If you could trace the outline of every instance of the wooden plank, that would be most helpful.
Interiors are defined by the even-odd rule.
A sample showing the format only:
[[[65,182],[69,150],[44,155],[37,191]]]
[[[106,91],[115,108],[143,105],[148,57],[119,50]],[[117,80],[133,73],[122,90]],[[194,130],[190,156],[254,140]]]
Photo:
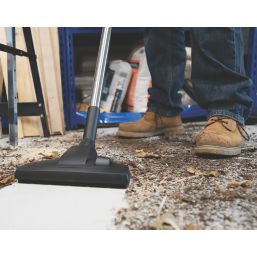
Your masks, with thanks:
[[[0,61],[3,77],[4,82],[6,89],[7,97],[8,99],[8,89],[7,91],[8,86],[8,82],[7,67],[7,53],[0,51]],[[0,27],[0,41],[2,44],[6,44],[7,43],[6,38],[5,28],[4,27]],[[18,138],[22,138],[24,137],[22,124],[21,119],[22,118],[18,118]],[[16,67],[17,69],[17,66]]]
[[[56,74],[57,85],[59,101],[61,113],[63,128],[65,127],[64,114],[63,101],[62,90],[61,73],[60,54],[59,43],[58,28],[56,27],[51,27],[50,30],[52,46],[53,51],[54,55],[55,75]]]
[[[57,59],[58,57],[56,51],[53,46],[56,48],[56,38],[54,43],[51,36],[55,33],[54,32],[50,33],[50,28],[33,28],[33,39],[36,43],[35,46],[39,67],[40,75],[44,96],[49,124],[51,134],[64,134],[64,122],[62,100],[61,89],[60,66],[58,69]]]
[[[37,100],[36,97],[31,72],[29,61],[27,57],[23,57],[17,56],[16,61],[16,67],[17,85],[18,97],[20,102],[32,102]],[[21,117],[24,136],[42,136],[43,134],[42,129],[41,122],[39,117]],[[27,51],[24,37],[22,28],[16,28],[16,47],[22,50]]]

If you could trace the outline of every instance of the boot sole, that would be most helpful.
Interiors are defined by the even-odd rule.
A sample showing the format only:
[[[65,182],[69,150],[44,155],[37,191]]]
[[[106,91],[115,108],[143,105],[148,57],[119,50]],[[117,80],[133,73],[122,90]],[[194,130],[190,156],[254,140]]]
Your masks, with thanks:
[[[116,134],[118,137],[131,138],[142,138],[156,136],[167,134],[181,134],[184,132],[184,128],[183,125],[179,125],[179,126],[170,127],[170,128],[161,129],[153,131],[147,132],[131,132],[120,130],[118,130]]]
[[[241,147],[229,147],[231,148],[217,146],[207,145],[201,145],[203,146],[198,146],[194,148],[195,153],[198,155],[209,155],[226,156],[235,156],[240,154],[241,152]]]

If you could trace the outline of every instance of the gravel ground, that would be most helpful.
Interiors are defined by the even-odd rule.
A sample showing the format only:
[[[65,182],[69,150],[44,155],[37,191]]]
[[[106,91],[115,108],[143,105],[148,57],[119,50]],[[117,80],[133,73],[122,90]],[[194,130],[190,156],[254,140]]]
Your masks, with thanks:
[[[114,221],[117,229],[257,229],[257,126],[248,126],[247,129],[251,137],[250,141],[244,144],[241,156],[229,158],[215,158],[209,159],[195,156],[193,152],[194,138],[203,125],[202,123],[187,123],[186,132],[182,135],[171,137],[155,137],[143,139],[125,139],[117,138],[113,135],[101,136],[101,130],[96,145],[98,153],[129,165],[132,176],[132,181],[126,193],[126,198],[129,207],[117,211]],[[0,139],[0,181],[7,180],[5,184],[12,183],[12,179],[6,180],[13,175],[16,165],[43,159],[56,158],[72,145],[80,141],[81,132],[69,132],[64,137],[56,136],[49,139],[41,138],[26,138],[20,141],[20,145],[16,148],[10,147],[5,139]]]

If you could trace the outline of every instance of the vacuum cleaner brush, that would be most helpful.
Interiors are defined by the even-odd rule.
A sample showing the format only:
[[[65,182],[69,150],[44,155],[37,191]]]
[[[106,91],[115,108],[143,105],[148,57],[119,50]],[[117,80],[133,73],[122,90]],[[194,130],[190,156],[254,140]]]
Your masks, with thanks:
[[[129,171],[127,166],[120,164],[112,164],[108,166],[100,165],[84,166],[86,165],[62,165],[58,163],[58,160],[48,160],[40,162],[25,165],[17,169],[16,173],[16,177],[19,183],[46,184],[80,186],[102,187],[113,188],[127,188],[130,180],[130,176]]]

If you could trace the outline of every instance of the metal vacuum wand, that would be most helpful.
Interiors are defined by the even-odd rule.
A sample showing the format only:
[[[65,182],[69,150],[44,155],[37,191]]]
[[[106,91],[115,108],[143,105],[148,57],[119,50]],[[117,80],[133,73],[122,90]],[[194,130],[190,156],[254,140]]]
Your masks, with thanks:
[[[99,48],[99,52],[96,65],[95,77],[94,78],[94,89],[92,94],[91,103],[90,105],[93,106],[100,107],[101,97],[101,95],[103,83],[106,67],[109,49],[110,40],[111,32],[111,28],[107,27],[108,28],[103,28],[100,44]]]
[[[101,96],[102,91],[103,83],[106,67],[110,43],[111,29],[110,27],[107,27],[102,30],[98,56],[96,65],[96,69],[94,79],[94,83],[92,96],[90,106],[88,109],[88,113],[85,128],[83,137],[84,139],[88,139],[94,141],[96,137],[96,132],[97,128],[98,118],[100,108]]]

